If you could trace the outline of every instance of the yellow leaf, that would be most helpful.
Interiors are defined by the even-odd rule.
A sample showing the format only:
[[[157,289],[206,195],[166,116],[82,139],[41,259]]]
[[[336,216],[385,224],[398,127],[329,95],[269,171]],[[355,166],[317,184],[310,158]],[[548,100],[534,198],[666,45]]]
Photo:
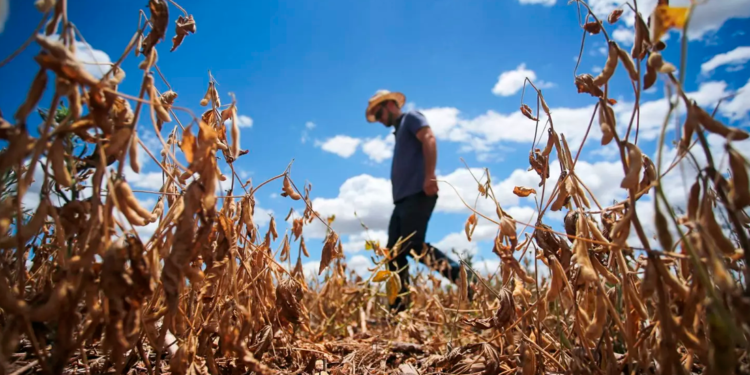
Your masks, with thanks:
[[[332,215],[327,218],[327,221],[329,225],[335,221],[335,215]]]
[[[395,303],[399,293],[401,286],[400,277],[395,273],[388,279],[387,286],[387,295],[389,302],[391,305]]]
[[[390,278],[391,272],[386,270],[382,270],[377,272],[377,273],[372,280],[374,282],[381,282],[386,280]]]
[[[365,250],[373,250],[373,245],[371,241],[365,241]]]
[[[657,6],[655,10],[653,19],[651,41],[655,43],[660,40],[666,32],[672,28],[680,29],[684,28],[685,23],[688,16],[690,8],[688,7],[673,7],[663,4]]]

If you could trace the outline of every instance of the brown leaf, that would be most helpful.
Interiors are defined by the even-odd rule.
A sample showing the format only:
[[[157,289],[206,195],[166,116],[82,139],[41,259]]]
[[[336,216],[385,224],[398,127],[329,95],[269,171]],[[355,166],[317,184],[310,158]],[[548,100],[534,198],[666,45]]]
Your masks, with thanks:
[[[149,4],[150,16],[149,23],[151,27],[150,31],[144,38],[141,49],[141,53],[145,56],[149,56],[154,46],[160,41],[164,39],[169,19],[169,12],[167,2],[166,0],[149,0]]]
[[[323,270],[327,268],[331,262],[335,257],[335,248],[338,241],[338,236],[335,232],[331,231],[326,238],[322,252],[321,257],[319,268],[319,275],[322,274]]]
[[[397,273],[393,273],[386,283],[387,296],[389,304],[391,305],[395,304],[396,300],[401,289],[401,281],[399,276]]]
[[[582,74],[575,77],[575,82],[577,89],[577,93],[587,93],[594,97],[603,97],[603,92],[594,81],[594,77],[589,74]]]
[[[738,151],[728,145],[726,148],[729,156],[729,163],[732,174],[731,186],[728,197],[736,209],[740,210],[750,205],[750,192],[747,168],[747,162],[743,156]]]
[[[587,22],[583,27],[586,31],[593,35],[599,34],[600,33],[602,29],[602,25],[600,22],[592,21],[591,22]]]
[[[465,224],[465,233],[467,237],[468,241],[471,241],[471,237],[475,228],[476,228],[477,223],[477,219],[476,214],[472,213],[467,220]]]
[[[500,305],[492,319],[493,326],[497,329],[501,330],[511,324],[515,318],[516,314],[515,304],[513,300],[512,293],[505,288],[502,288],[499,293],[499,301]]]
[[[196,25],[192,13],[186,18],[180,15],[176,21],[175,34],[172,40],[173,40],[173,45],[169,52],[173,52],[177,47],[181,45],[185,37],[189,33],[196,33]]]
[[[520,197],[527,197],[531,194],[536,194],[536,190],[532,188],[528,188],[520,186],[515,186],[513,190],[514,194]]]
[[[532,115],[532,111],[530,107],[528,105],[524,104],[522,104],[522,106],[520,108],[521,112],[528,118],[533,121],[537,121],[538,119]]]
[[[612,11],[608,17],[608,23],[613,24],[615,24],[619,19],[623,13],[625,11],[622,9],[616,9]]]
[[[190,130],[190,127],[187,127],[183,133],[183,137],[180,143],[180,149],[184,152],[186,160],[189,164],[193,162],[197,149],[197,140]]]

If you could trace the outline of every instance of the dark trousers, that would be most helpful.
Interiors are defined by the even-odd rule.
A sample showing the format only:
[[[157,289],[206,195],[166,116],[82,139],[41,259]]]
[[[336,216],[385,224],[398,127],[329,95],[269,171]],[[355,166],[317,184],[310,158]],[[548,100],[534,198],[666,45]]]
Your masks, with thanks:
[[[407,257],[411,255],[410,251],[422,256],[419,261],[431,268],[438,271],[445,277],[449,279],[454,283],[458,282],[460,271],[459,264],[450,258],[443,252],[424,242],[429,220],[436,205],[437,196],[427,196],[423,191],[396,202],[390,221],[388,231],[388,249],[392,249],[397,242],[413,233],[411,237],[400,245],[398,255],[389,264],[389,270],[394,271],[399,271],[402,286],[400,294],[404,293],[408,290],[409,278],[409,265]],[[390,308],[399,311],[403,311],[408,303],[400,296]],[[425,243],[427,245],[427,254],[424,254]]]

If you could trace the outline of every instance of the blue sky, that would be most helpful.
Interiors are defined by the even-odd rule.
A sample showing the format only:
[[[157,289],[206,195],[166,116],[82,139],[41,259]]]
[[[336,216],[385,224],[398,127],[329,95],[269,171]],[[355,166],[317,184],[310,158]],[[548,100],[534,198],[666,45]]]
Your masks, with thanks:
[[[371,228],[371,237],[385,242],[384,233],[391,210],[389,177],[392,143],[387,128],[365,122],[364,112],[368,98],[378,89],[399,90],[406,95],[409,107],[425,112],[438,137],[438,170],[441,178],[454,184],[469,203],[476,199],[477,189],[460,158],[473,168],[489,168],[500,202],[517,220],[527,221],[535,210],[533,198],[516,198],[511,192],[515,184],[537,188],[538,178],[526,169],[535,125],[519,113],[523,77],[531,78],[542,89],[558,130],[566,135],[573,149],[578,149],[595,103],[590,96],[576,93],[572,75],[582,36],[577,7],[562,0],[442,1],[227,1],[211,6],[195,1],[179,1],[180,5],[196,18],[197,28],[176,51],[169,53],[174,22],[180,11],[170,4],[170,22],[167,37],[159,46],[159,67],[178,96],[175,103],[199,115],[205,109],[198,104],[206,91],[209,69],[217,81],[223,104],[230,101],[229,92],[236,94],[241,122],[241,148],[251,151],[235,164],[243,178],[252,178],[256,184],[282,172],[293,159],[292,177],[300,187],[306,179],[313,184],[314,207],[323,215],[337,214],[333,227],[343,235],[347,259],[354,268],[363,270],[370,255],[362,248],[364,236],[354,212]],[[697,8],[689,38],[689,53],[685,87],[701,105],[711,108],[722,96],[739,93],[724,104],[718,116],[731,125],[747,127],[750,104],[750,70],[744,68],[750,57],[748,35],[750,0],[711,0]],[[116,61],[135,31],[139,8],[148,12],[144,2],[120,1],[69,1],[69,16],[94,50],[95,60]],[[446,250],[452,246],[470,249],[491,268],[497,268],[497,259],[490,251],[496,228],[481,221],[474,242],[468,244],[462,230],[468,213],[449,186],[442,182],[438,207],[428,230],[428,240]],[[605,206],[626,195],[619,186],[622,170],[612,147],[599,148],[600,133],[596,123],[581,157],[579,173]],[[8,118],[24,100],[26,90],[38,68],[32,57],[40,48],[33,44],[0,71],[0,110]],[[0,1],[0,57],[8,56],[32,33],[41,16],[30,1]],[[668,104],[664,99],[664,83],[662,79],[643,97],[641,117],[643,131],[638,145],[649,155],[653,155],[655,138]],[[301,206],[279,196],[281,183],[269,185],[258,192],[259,222],[266,224],[269,213],[281,222],[291,206],[301,211]],[[587,36],[579,72],[597,74],[605,59],[606,44],[602,34]],[[615,108],[619,118],[629,119],[634,94],[621,66],[610,88],[610,96],[620,102]],[[608,31],[628,52],[632,43],[632,13],[626,13],[616,25],[605,24]],[[140,86],[139,60],[131,53],[122,65],[128,75],[119,90],[136,95]],[[131,186],[156,191],[162,180],[153,163],[145,163],[142,177],[131,175]],[[321,226],[313,225],[304,230],[311,253],[310,268],[320,256]],[[672,31],[666,38],[665,60],[678,63],[681,33]],[[604,17],[623,0],[590,0],[593,11]],[[154,144],[152,125],[142,116],[139,125],[143,139]],[[479,203],[480,210],[492,216],[494,210],[488,202]],[[561,213],[547,217],[544,222],[558,226]],[[638,2],[641,9],[651,9],[655,0]],[[528,90],[525,102],[534,108],[535,99]],[[154,196],[140,195],[144,204],[153,204]],[[675,189],[675,205],[685,198]],[[179,118],[187,124],[191,116],[181,113]],[[158,82],[160,91],[168,90],[162,81]],[[93,56],[81,52],[84,61]]]

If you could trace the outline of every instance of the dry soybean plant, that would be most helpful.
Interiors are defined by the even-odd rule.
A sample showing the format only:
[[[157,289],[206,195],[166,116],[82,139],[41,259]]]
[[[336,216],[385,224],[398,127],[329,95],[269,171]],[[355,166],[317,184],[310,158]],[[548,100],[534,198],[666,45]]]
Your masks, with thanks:
[[[501,260],[500,276],[480,277],[466,260],[461,262],[459,288],[446,288],[436,276],[417,272],[409,290],[410,309],[393,316],[386,308],[400,291],[402,279],[385,268],[407,238],[390,250],[368,240],[376,266],[366,280],[347,268],[339,236],[312,206],[310,183],[300,191],[291,178],[291,168],[255,187],[239,178],[233,164],[248,152],[240,147],[236,100],[222,106],[216,82],[209,74],[208,89],[199,104],[207,109],[199,118],[177,104],[179,88],[159,93],[156,82],[166,81],[158,67],[157,48],[165,38],[173,13],[178,10],[170,53],[197,31],[194,17],[172,1],[152,0],[139,14],[139,27],[121,57],[96,79],[75,56],[76,36],[82,37],[68,17],[65,0],[38,0],[35,4],[44,17],[24,48],[41,47],[34,59],[39,68],[25,100],[12,117],[0,116],[0,137],[7,145],[0,155],[0,233],[0,371],[5,374],[230,374],[717,374],[748,373],[748,298],[747,269],[750,192],[748,186],[748,163],[732,144],[748,138],[748,132],[722,124],[685,94],[676,66],[664,60],[661,36],[669,27],[689,27],[689,13],[661,2],[653,16],[643,20],[633,0],[635,39],[630,52],[608,37],[606,27],[582,1],[570,1],[578,7],[583,34],[606,38],[608,59],[599,75],[576,74],[577,93],[590,95],[596,104],[583,141],[574,156],[541,92],[529,81],[536,95],[536,111],[522,103],[521,112],[533,122],[544,149],[532,147],[528,163],[540,178],[536,223],[523,223],[510,216],[498,203],[490,178],[478,183],[478,196],[495,202],[495,215],[473,211],[464,226],[470,239],[480,219],[498,226],[493,251]],[[624,173],[620,186],[628,198],[603,208],[575,167],[591,131],[601,131],[601,145],[616,144]],[[641,93],[661,78],[671,93],[669,114],[663,123],[655,162],[638,147]],[[254,220],[256,190],[280,181],[283,197],[305,208],[301,216],[290,210],[291,230],[280,237],[273,216],[264,234]],[[144,156],[160,168],[164,183],[152,208],[145,207],[125,178],[124,166],[139,174]],[[685,215],[674,211],[660,182],[685,161],[699,171],[689,190]],[[618,126],[609,89],[618,66],[625,70],[636,99],[630,122]],[[316,220],[327,226],[317,278],[304,278],[302,258],[309,256],[302,229]],[[137,96],[117,90],[126,75],[120,64],[131,55],[141,61],[142,83]],[[671,116],[685,118],[675,142],[677,153],[671,164],[662,161]],[[162,147],[158,154],[138,138],[139,119],[148,119]],[[30,133],[27,125],[45,93],[53,95],[38,131]],[[38,206],[25,209],[22,204],[36,178],[41,180]],[[561,231],[545,223],[547,212],[565,212]],[[643,212],[652,212],[657,241],[645,232]],[[720,154],[708,146],[708,133],[726,140]],[[510,194],[538,196],[534,188],[518,186]],[[227,195],[217,195],[218,181],[231,181]],[[606,21],[615,25],[626,8],[620,7]],[[156,226],[149,239],[141,237],[139,228]],[[534,254],[534,268],[519,261],[527,254]],[[548,181],[552,167],[561,169],[558,181]],[[296,266],[291,267],[293,242],[297,242]],[[685,75],[685,41],[679,74]],[[185,127],[177,112],[192,119]],[[550,277],[540,277],[539,266],[547,269]],[[478,276],[478,284],[468,284],[471,274]],[[720,173],[727,159],[730,175]],[[221,159],[231,173],[220,172]],[[682,104],[685,116],[674,115]],[[550,166],[554,154],[560,166]],[[653,211],[636,209],[653,204]]]

